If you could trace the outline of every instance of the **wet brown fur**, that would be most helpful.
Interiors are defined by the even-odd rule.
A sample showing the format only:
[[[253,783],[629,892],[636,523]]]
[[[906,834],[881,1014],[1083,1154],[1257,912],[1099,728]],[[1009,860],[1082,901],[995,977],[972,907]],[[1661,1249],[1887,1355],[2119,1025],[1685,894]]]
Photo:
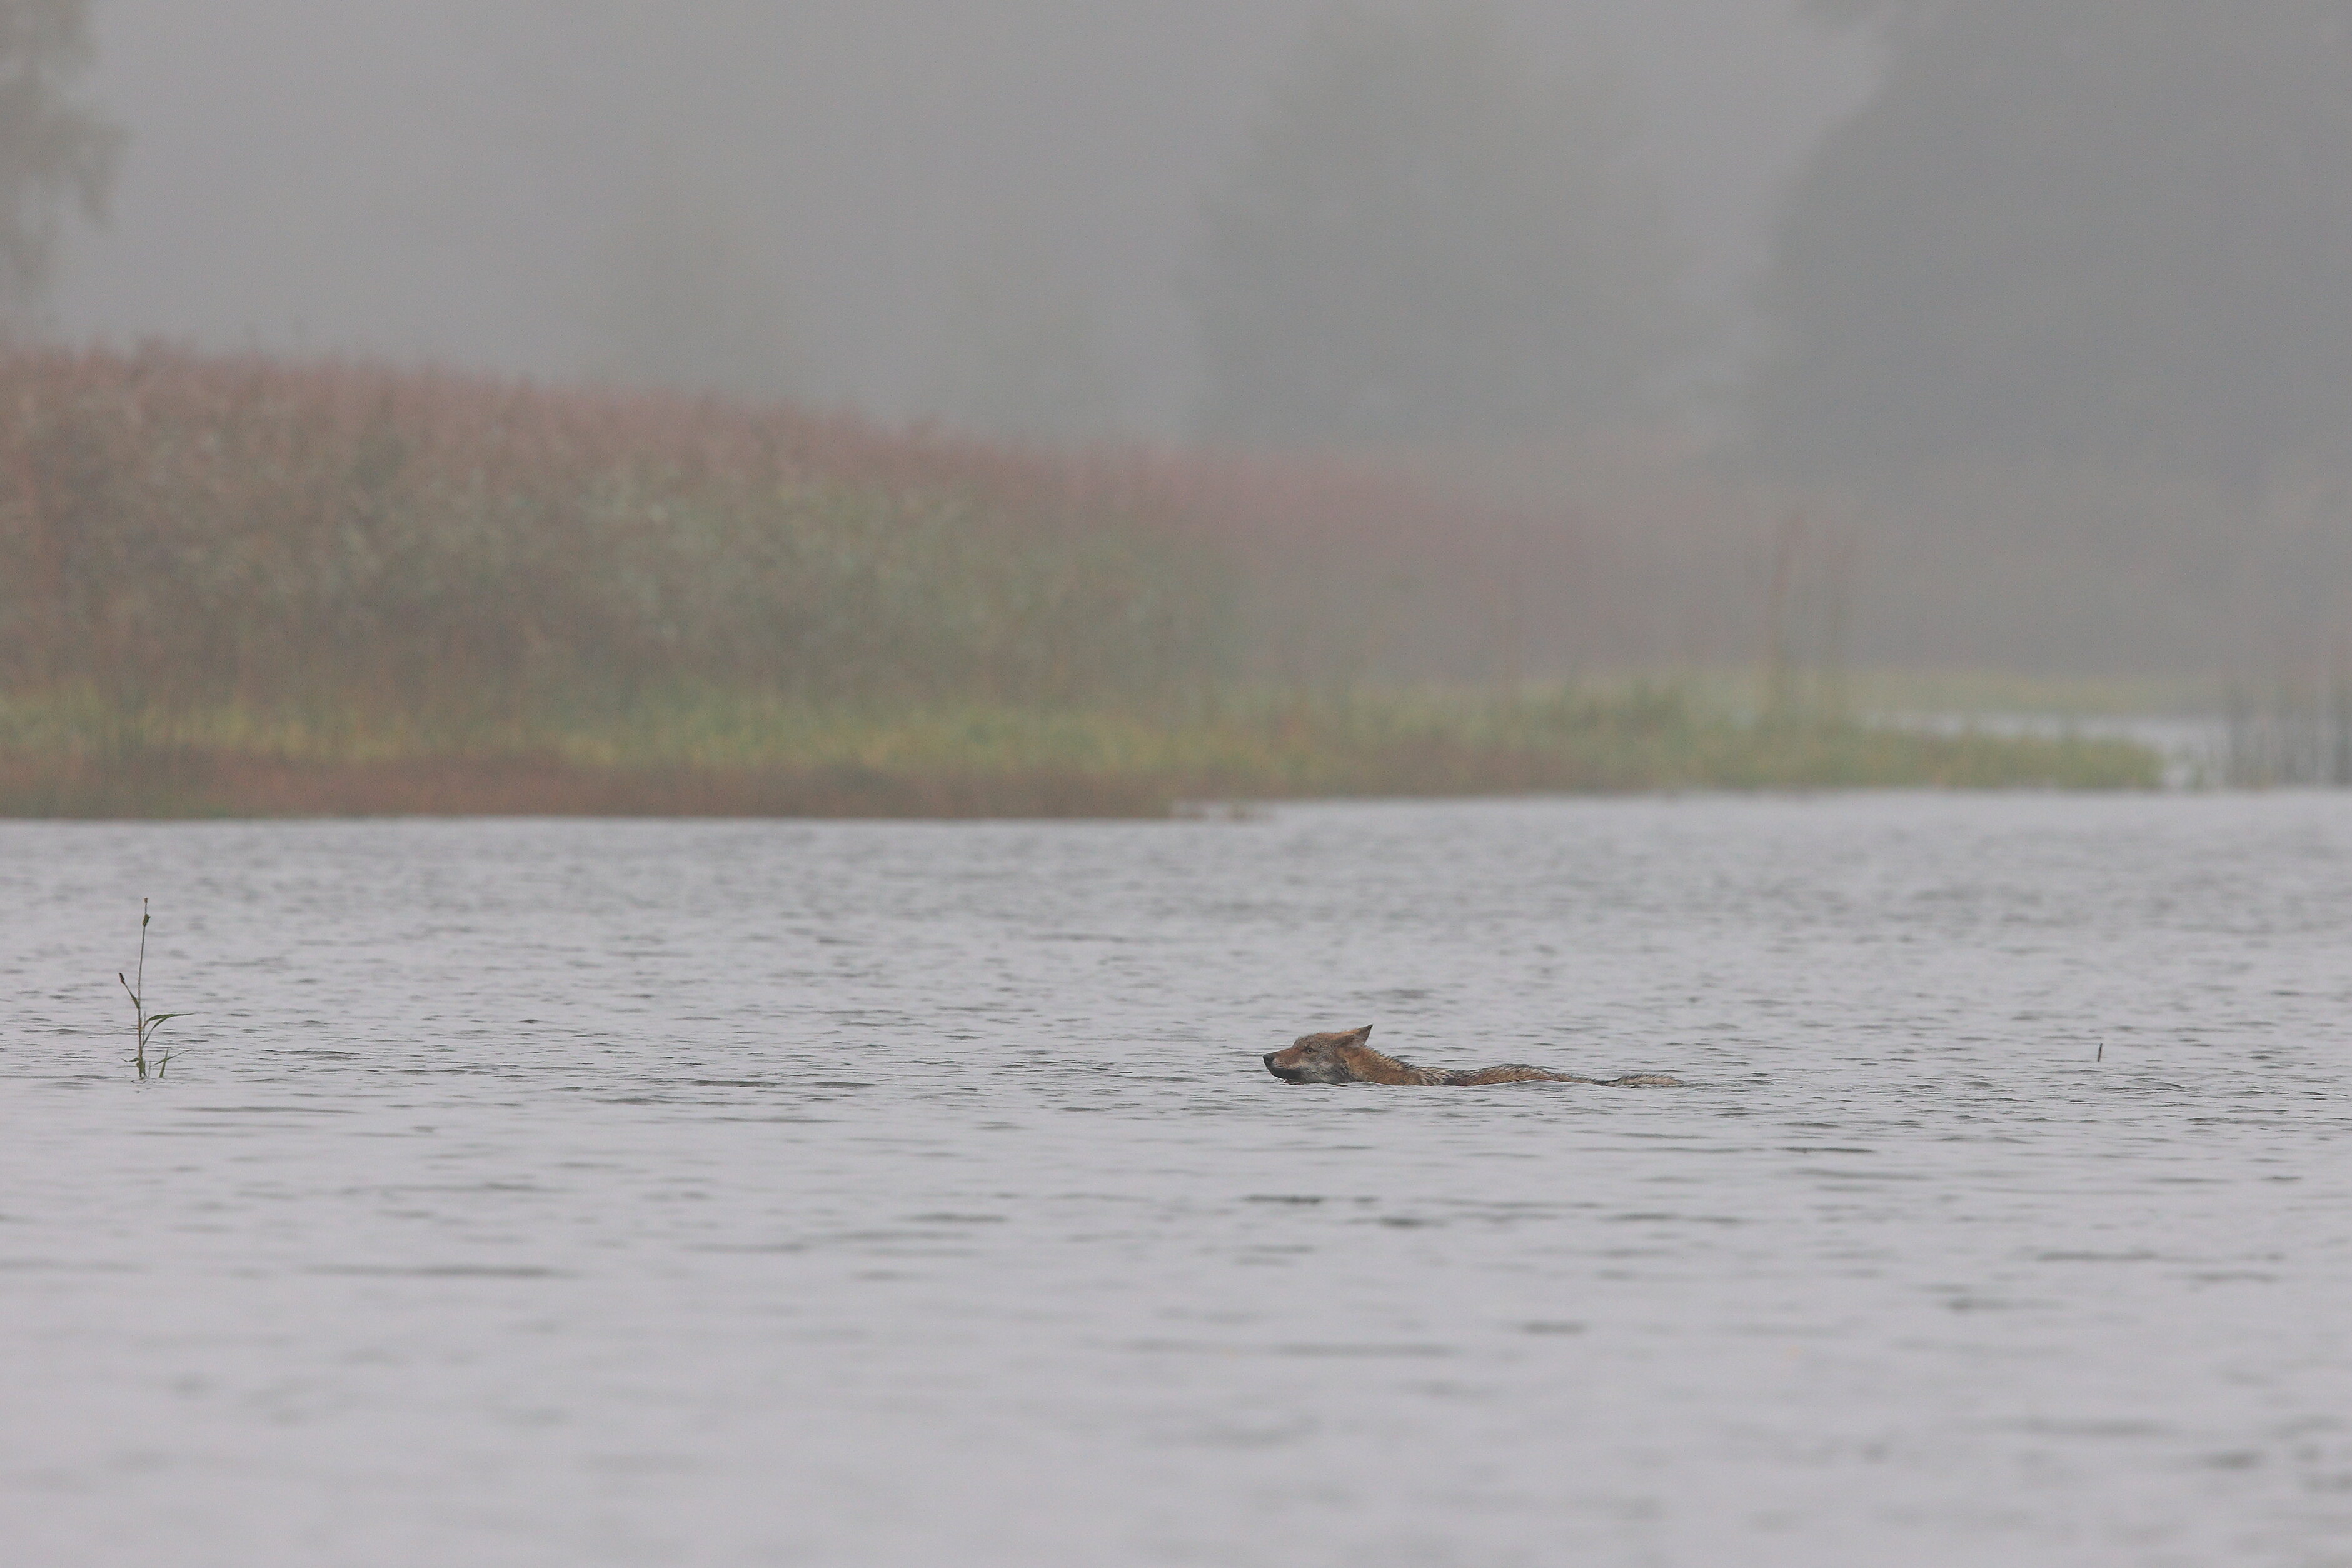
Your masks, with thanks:
[[[1372,1028],[1369,1024],[1352,1031],[1303,1035],[1287,1049],[1267,1054],[1262,1058],[1270,1073],[1286,1082],[1322,1084],[1361,1082],[1402,1086],[1462,1087],[1530,1081],[1567,1082],[1608,1087],[1682,1087],[1677,1079],[1663,1075],[1632,1073],[1608,1081],[1515,1063],[1470,1071],[1450,1071],[1416,1066],[1375,1050],[1367,1043]]]

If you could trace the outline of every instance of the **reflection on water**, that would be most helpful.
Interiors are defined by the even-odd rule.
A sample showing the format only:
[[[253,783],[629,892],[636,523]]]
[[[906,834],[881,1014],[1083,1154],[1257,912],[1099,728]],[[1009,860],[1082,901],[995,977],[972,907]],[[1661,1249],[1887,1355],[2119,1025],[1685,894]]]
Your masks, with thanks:
[[[2343,1158],[2352,1001],[2352,800],[2293,795],[1558,802],[1288,808],[1257,820],[1116,826],[506,823],[0,826],[0,1537],[22,1563],[2322,1563],[2352,1542],[2352,1164]],[[1270,1079],[1256,1057],[1302,1031],[1373,1022],[1376,1044],[1423,1063],[1677,1072],[1685,1090],[1297,1089]],[[150,1002],[193,1014],[165,1083],[129,1080],[129,1006],[111,989],[151,894]]]

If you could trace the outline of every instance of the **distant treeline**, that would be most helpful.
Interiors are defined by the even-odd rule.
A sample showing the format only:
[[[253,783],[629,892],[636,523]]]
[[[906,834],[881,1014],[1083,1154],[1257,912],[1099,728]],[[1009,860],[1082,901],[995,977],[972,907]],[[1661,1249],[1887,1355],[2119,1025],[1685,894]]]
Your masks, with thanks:
[[[1874,99],[1826,137],[1788,194],[1762,294],[1770,332],[1749,400],[1760,452],[1782,468],[1908,490],[1923,468],[2105,465],[2250,485],[2309,464],[2352,466],[2352,271],[2344,262],[2352,223],[2352,9],[2336,0],[1815,0],[1819,11],[1879,18],[1889,58]]]

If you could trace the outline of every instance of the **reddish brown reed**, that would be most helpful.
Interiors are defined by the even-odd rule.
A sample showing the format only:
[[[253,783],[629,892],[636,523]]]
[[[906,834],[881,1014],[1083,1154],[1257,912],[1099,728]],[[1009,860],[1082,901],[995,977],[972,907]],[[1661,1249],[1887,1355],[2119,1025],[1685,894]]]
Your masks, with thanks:
[[[882,427],[853,416],[664,394],[551,389],[490,378],[332,362],[299,364],[149,347],[134,353],[19,350],[0,360],[0,683],[19,689],[84,680],[118,698],[281,697],[320,691],[461,707],[689,678],[833,696],[969,694],[1048,700],[1196,678],[1219,657],[1222,577],[1213,552],[1162,500],[1146,460],[1109,451],[1070,461]]]
[[[1617,601],[1595,531],[1555,508],[1499,506],[1370,460],[1177,454],[1129,443],[1055,455],[831,412],[668,392],[576,388],[335,360],[296,362],[148,346],[131,353],[28,348],[0,354],[0,690],[87,683],[119,701],[330,696],[401,707],[506,711],[534,701],[698,680],[833,699],[1103,700],[1189,689],[1228,677],[1326,683],[1369,677],[1509,679],[1592,660]]]

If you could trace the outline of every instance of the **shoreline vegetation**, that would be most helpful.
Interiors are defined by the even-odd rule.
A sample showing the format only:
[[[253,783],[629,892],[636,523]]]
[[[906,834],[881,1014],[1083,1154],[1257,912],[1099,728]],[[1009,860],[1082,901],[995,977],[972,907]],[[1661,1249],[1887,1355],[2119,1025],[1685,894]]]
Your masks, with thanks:
[[[1526,555],[1528,525],[1361,471],[1117,448],[1065,458],[823,414],[671,394],[551,388],[446,373],[146,349],[131,352],[0,349],[0,816],[95,817],[330,815],[1164,816],[1187,802],[1548,791],[1932,786],[2153,788],[2161,770],[2152,751],[2116,740],[1942,733],[1865,721],[1818,700],[1757,715],[1696,681],[1537,681],[1495,675],[1411,685],[1376,667],[1407,615],[1361,585],[1411,575],[1426,588],[1416,625],[1461,638],[1500,618],[1517,647],[1538,617],[1517,598],[1498,618],[1485,537]]]
[[[985,707],[856,712],[793,708],[763,698],[683,697],[597,718],[370,724],[351,714],[271,719],[236,709],[130,714],[93,703],[0,704],[0,816],[86,817],[436,815],[782,816],[828,817],[1155,817],[1202,804],[1311,798],[1877,787],[2147,789],[2160,784],[2160,761],[2147,746],[2108,738],[1934,732],[1842,720],[1749,718],[1708,706],[1669,686],[1606,693],[1563,688],[1512,694],[1426,691],[1238,697],[1187,711],[1061,710]]]

